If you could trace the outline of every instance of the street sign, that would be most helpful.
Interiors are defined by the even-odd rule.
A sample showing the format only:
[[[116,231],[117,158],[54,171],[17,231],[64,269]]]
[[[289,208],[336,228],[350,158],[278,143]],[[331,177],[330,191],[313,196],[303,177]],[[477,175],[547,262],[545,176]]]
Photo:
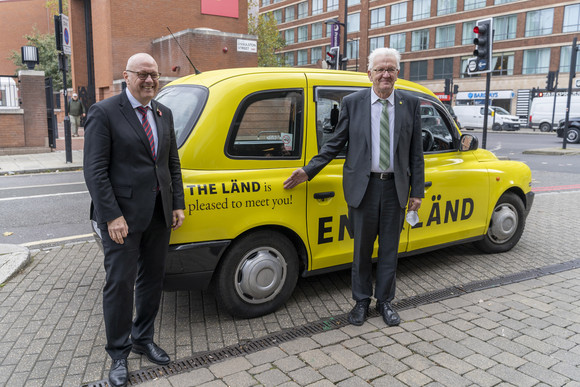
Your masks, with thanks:
[[[69,25],[69,19],[67,15],[63,14],[61,14],[61,24],[62,38],[61,40],[63,53],[67,55],[71,55],[72,52],[71,47],[71,37]]]
[[[340,25],[337,23],[333,24],[332,23],[331,43],[331,48],[334,47],[339,47],[340,45]]]
[[[477,68],[477,58],[473,57],[475,58],[470,58],[468,61],[468,71],[470,72],[474,72]]]
[[[580,79],[576,79],[575,82],[575,86],[578,88],[580,88]]]

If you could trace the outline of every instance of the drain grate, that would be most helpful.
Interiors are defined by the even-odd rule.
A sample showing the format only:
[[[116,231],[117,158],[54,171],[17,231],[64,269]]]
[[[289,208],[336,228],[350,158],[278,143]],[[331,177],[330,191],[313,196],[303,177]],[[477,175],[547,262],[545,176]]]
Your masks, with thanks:
[[[129,385],[133,386],[143,383],[204,367],[227,359],[246,355],[302,337],[308,337],[318,333],[332,330],[349,325],[346,314],[344,314],[282,331],[260,338],[240,343],[214,351],[201,352],[193,357],[176,361],[164,366],[158,366],[132,372],[129,375]],[[440,301],[476,291],[483,290],[536,278],[573,269],[580,267],[580,259],[570,261],[503,276],[492,279],[472,282],[464,285],[455,286],[404,299],[394,303],[398,310],[404,310],[431,303]],[[109,387],[107,379],[82,385],[81,387]],[[379,315],[374,308],[370,308],[370,317],[375,317]]]

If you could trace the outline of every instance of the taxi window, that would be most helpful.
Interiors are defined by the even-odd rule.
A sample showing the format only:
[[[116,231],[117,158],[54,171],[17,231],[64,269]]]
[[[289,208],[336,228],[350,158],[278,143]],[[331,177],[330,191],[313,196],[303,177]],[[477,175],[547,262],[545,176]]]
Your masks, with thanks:
[[[454,149],[453,133],[454,133],[452,122],[446,110],[441,104],[425,98],[420,97],[421,124],[423,140],[423,148],[424,152],[448,151]]]
[[[155,99],[159,102],[171,109],[174,121],[174,127],[176,138],[177,146],[181,147],[193,129],[205,105],[208,96],[208,92],[207,88],[199,86],[175,86],[163,88]]]
[[[242,101],[234,118],[232,129],[228,138],[226,150],[229,156],[248,158],[298,158],[302,152],[300,148],[303,122],[302,114],[303,108],[303,96],[301,90],[284,90],[282,91],[270,91],[253,94]]]
[[[338,120],[342,99],[346,96],[363,88],[349,87],[316,87],[314,95],[316,106],[316,129],[318,150],[333,136]],[[338,156],[339,157],[345,157],[348,142]]]

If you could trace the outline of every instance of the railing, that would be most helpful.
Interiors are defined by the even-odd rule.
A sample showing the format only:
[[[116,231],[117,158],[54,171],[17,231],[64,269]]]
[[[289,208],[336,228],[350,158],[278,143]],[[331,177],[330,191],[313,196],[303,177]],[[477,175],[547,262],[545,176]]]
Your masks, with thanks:
[[[14,77],[10,76],[0,76],[0,108],[19,108],[18,95],[18,89],[15,82]]]

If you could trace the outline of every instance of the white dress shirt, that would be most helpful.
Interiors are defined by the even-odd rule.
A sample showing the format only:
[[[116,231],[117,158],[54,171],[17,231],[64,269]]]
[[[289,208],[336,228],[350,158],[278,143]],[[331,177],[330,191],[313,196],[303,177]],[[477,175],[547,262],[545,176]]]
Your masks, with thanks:
[[[127,87],[126,89],[126,93],[129,100],[137,116],[140,123],[142,123],[142,119],[143,115],[136,109],[141,106],[147,107],[147,118],[151,127],[152,132],[154,140],[155,154],[156,156],[158,153],[158,136],[155,118],[154,113],[152,109],[151,102],[144,106],[138,101],[134,98]]]
[[[387,106],[389,117],[390,149],[390,159],[389,168],[386,170],[381,170],[379,166],[380,154],[380,121],[382,110],[384,105],[379,101],[379,98],[371,87],[371,149],[372,155],[371,172],[393,172],[394,140],[393,142],[394,134],[395,119],[394,96],[394,90],[387,99]]]

